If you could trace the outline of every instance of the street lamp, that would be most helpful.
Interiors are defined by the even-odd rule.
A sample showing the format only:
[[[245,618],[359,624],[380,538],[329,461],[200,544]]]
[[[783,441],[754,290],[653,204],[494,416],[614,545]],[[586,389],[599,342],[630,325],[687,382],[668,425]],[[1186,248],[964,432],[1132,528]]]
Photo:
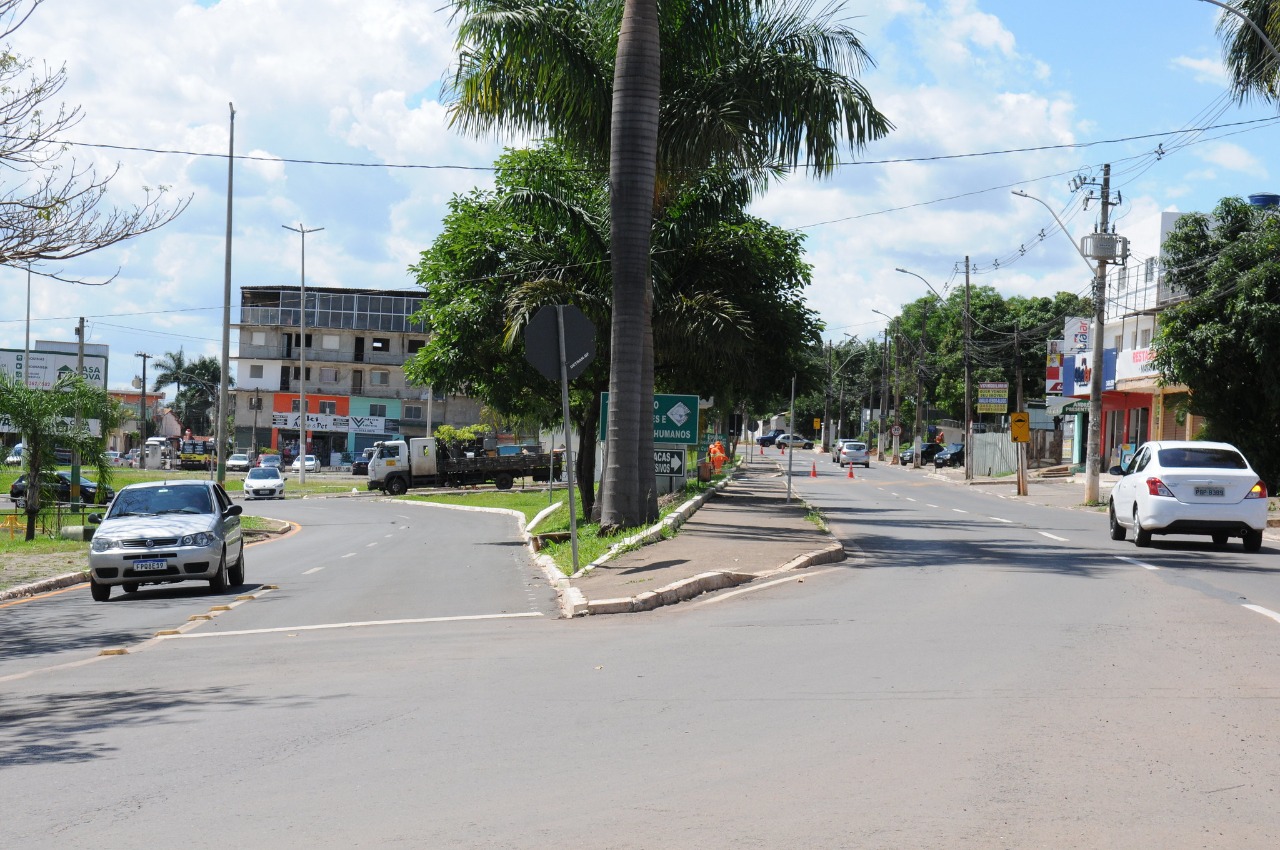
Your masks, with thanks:
[[[921,415],[921,403],[923,395],[923,376],[927,351],[927,322],[929,302],[925,306],[922,317],[920,362],[917,368],[917,384],[914,427],[915,435],[913,442],[913,468],[917,469],[921,467],[921,457],[923,445],[923,437]],[[895,271],[913,276],[921,280],[935,296],[942,298],[930,283],[923,276],[902,268],[896,268]]]
[[[1036,201],[1047,209],[1093,274],[1094,320],[1091,334],[1092,358],[1090,388],[1089,423],[1085,486],[1085,504],[1096,504],[1100,501],[1101,431],[1104,359],[1102,338],[1106,303],[1106,259],[1095,255],[1096,264],[1072,238],[1066,226],[1047,203],[1020,190],[1012,190],[1014,195]],[[1110,204],[1109,195],[1110,165],[1105,165],[1104,170],[1101,204],[1101,233],[1105,234],[1107,225],[1107,212]]]
[[[884,331],[884,344],[882,364],[882,382],[880,427],[877,442],[877,460],[883,462],[885,458],[884,447],[884,435],[888,417],[888,379],[889,357],[889,325],[887,324]],[[895,319],[873,308],[871,311],[887,319],[890,325]]]
[[[299,427],[300,456],[302,460],[300,466],[299,484],[305,484],[306,468],[306,457],[308,452],[307,423],[308,412],[305,382],[306,378],[306,308],[305,273],[305,237],[307,233],[319,232],[325,228],[306,229],[300,222],[297,228],[282,224],[285,229],[301,234],[301,269],[299,357],[300,361],[299,384],[299,408],[300,412]]]

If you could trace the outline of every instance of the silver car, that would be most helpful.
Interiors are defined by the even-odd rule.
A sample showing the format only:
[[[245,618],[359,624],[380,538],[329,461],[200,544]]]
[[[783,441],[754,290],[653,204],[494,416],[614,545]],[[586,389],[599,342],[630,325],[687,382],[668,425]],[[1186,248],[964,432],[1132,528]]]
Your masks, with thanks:
[[[871,464],[869,451],[866,442],[850,440],[842,440],[838,448],[837,457],[839,463],[842,468],[848,465],[861,465],[869,469]]]
[[[240,516],[243,507],[233,504],[224,489],[215,482],[199,480],[139,482],[120,490],[105,517],[91,513],[88,522],[98,524],[91,542],[89,558],[91,596],[96,601],[108,601],[113,586],[120,585],[128,594],[143,585],[205,580],[216,593],[244,583],[244,555]]]

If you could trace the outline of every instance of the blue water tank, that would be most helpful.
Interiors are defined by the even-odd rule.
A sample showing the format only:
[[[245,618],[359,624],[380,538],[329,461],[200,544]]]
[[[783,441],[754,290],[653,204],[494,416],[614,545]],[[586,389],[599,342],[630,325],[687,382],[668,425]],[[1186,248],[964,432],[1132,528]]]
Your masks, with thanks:
[[[1254,193],[1249,196],[1249,203],[1254,206],[1263,207],[1274,207],[1280,204],[1280,194],[1272,193]]]

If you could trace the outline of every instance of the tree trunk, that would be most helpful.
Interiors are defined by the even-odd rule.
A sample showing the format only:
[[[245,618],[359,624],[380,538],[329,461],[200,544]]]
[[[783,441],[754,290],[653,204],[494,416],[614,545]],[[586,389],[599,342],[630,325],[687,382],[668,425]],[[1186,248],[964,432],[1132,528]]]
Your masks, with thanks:
[[[656,169],[660,84],[660,46],[656,0],[625,0],[615,68],[610,154],[611,240],[613,296],[607,473],[602,494],[601,530],[636,527],[657,516],[656,475],[652,458],[652,400],[653,390],[652,287],[650,252]]]
[[[599,393],[592,392],[593,399],[587,406],[582,422],[578,423],[579,431],[579,441],[575,463],[576,482],[578,486],[583,517],[591,517],[594,511],[596,498],[595,485],[595,460],[599,414]]]

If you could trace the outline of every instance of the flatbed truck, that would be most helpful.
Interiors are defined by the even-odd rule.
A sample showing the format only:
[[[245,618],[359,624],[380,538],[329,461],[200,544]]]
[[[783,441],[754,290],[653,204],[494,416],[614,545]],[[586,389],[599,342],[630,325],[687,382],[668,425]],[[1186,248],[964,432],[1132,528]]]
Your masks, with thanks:
[[[563,464],[563,454],[528,450],[514,454],[486,455],[469,457],[459,450],[450,451],[433,437],[376,442],[369,461],[367,488],[399,496],[414,487],[437,487],[492,483],[500,490],[509,490],[517,478],[529,477],[536,481],[546,481],[551,477],[559,477]]]

